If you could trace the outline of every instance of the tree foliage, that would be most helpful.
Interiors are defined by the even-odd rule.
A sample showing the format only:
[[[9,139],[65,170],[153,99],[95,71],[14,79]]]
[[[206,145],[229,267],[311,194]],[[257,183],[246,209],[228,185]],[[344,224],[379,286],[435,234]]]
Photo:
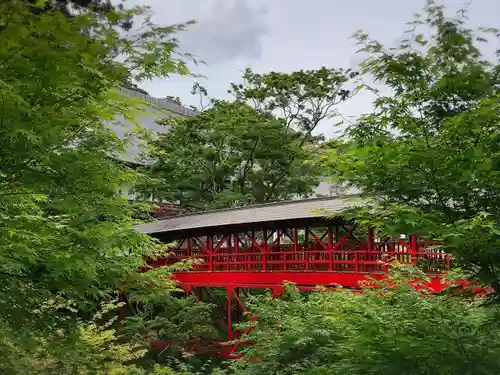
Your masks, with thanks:
[[[117,325],[119,304],[114,300],[103,304],[95,315],[89,320],[78,320],[77,328],[73,333],[76,337],[60,335],[58,342],[48,345],[44,342],[32,352],[23,352],[24,360],[18,370],[22,374],[45,375],[71,374],[78,375],[176,375],[201,374],[188,365],[178,360],[170,360],[170,366],[156,362],[148,361],[148,346],[139,341],[124,340],[120,325]]]
[[[433,374],[437,372],[444,375],[469,374],[494,374],[500,370],[500,361],[496,353],[499,348],[498,336],[500,329],[498,322],[499,307],[485,307],[481,298],[468,300],[446,295],[432,295],[409,286],[409,278],[424,277],[418,270],[396,265],[386,282],[372,282],[356,294],[349,290],[325,291],[320,290],[314,293],[301,293],[296,291],[293,285],[289,284],[282,299],[273,298],[269,295],[254,299],[251,310],[260,317],[251,338],[255,345],[249,349],[244,360],[233,364],[234,373],[240,374],[317,375],[324,374],[373,375],[383,374],[392,375],[406,374],[411,375]]]
[[[263,74],[256,73],[249,69],[244,72],[242,84],[233,83],[229,91],[235,98],[249,103],[257,110],[273,113],[284,120],[286,126],[304,132],[306,142],[322,120],[334,117],[337,113],[336,105],[348,99],[354,93],[345,85],[358,74],[349,70],[335,69],[323,67],[315,70],[301,70],[290,73],[271,72]]]
[[[289,131],[283,122],[269,114],[260,112],[240,101],[230,102],[216,101],[212,107],[195,117],[186,118],[172,117],[161,121],[169,130],[150,143],[151,151],[149,156],[154,161],[147,171],[153,177],[139,190],[144,194],[153,196],[155,200],[176,202],[184,209],[199,209],[228,207],[253,203],[262,203],[270,201],[310,195],[313,187],[317,184],[317,172],[314,165],[308,162],[313,158],[311,151],[302,146],[303,133],[299,131]]]
[[[115,299],[120,287],[146,299],[141,303],[154,304],[176,289],[169,279],[171,268],[140,274],[136,272],[146,257],[153,256],[161,250],[151,239],[134,231],[132,216],[135,208],[115,193],[121,185],[135,183],[135,173],[109,157],[124,150],[124,143],[104,125],[118,113],[132,119],[132,105],[118,94],[116,88],[131,72],[136,80],[185,71],[185,65],[175,57],[176,45],[172,35],[179,27],[157,27],[146,18],[139,34],[121,35],[121,21],[133,16],[147,16],[147,9],[138,8],[98,12],[88,8],[70,17],[54,7],[35,13],[34,7],[44,7],[44,1],[35,5],[19,0],[0,2],[0,185],[0,337],[0,372],[4,374],[37,373],[28,367],[31,356],[43,351],[52,356],[63,341],[68,351],[82,341],[79,321],[92,316],[101,302]],[[58,374],[75,373],[62,366]],[[158,293],[143,293],[150,286]]]
[[[275,73],[257,74],[249,70],[244,73],[242,84],[232,84],[229,91],[237,99],[233,102],[212,100],[209,110],[202,100],[208,95],[206,89],[196,83],[192,94],[200,94],[201,115],[190,119],[170,118],[162,121],[170,130],[150,144],[153,163],[147,174],[152,178],[139,189],[142,193],[160,200],[178,202],[184,209],[200,209],[256,203],[310,196],[320,179],[316,153],[323,137],[313,134],[319,123],[335,115],[335,106],[352,94],[346,87],[347,81],[357,75],[353,72],[324,68],[315,70],[299,71],[291,73]]]
[[[442,241],[444,250],[455,255],[455,264],[470,272],[470,276],[494,287],[500,293],[499,211],[500,206],[499,131],[499,66],[482,56],[480,48],[488,34],[494,38],[499,33],[491,29],[471,30],[466,27],[464,14],[460,13],[456,18],[446,18],[443,8],[429,1],[424,14],[411,23],[402,43],[395,48],[387,48],[363,33],[356,35],[362,50],[369,57],[362,63],[362,72],[390,89],[391,96],[380,96],[378,92],[374,112],[364,116],[355,124],[349,127],[347,142],[332,149],[327,163],[336,181],[361,189],[365,196],[378,199],[378,209],[358,213],[358,217],[391,232],[414,233],[426,238]]]

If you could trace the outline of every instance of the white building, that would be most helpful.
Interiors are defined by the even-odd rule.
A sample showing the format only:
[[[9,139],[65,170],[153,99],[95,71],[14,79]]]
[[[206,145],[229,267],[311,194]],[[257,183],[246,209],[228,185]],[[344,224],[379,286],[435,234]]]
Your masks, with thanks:
[[[154,132],[161,133],[169,130],[164,126],[160,125],[155,121],[170,116],[195,116],[197,112],[189,108],[180,105],[174,102],[164,99],[155,98],[133,90],[122,88],[121,92],[130,97],[142,100],[146,105],[145,111],[137,115],[135,121],[148,130]],[[120,156],[120,160],[140,164],[141,162],[139,156],[141,149],[141,142],[134,134],[135,123],[127,120],[123,117],[119,117],[114,121],[119,123],[119,125],[110,123],[110,127],[119,137],[123,138],[132,135],[131,140],[127,148],[125,155]]]
[[[130,121],[119,115],[114,121],[109,123],[109,127],[121,138],[127,138],[128,140],[125,154],[115,155],[120,160],[125,162],[140,165],[144,163],[141,160],[142,142],[134,131],[137,122],[145,129],[155,133],[162,133],[168,131],[167,127],[158,124],[156,121],[171,116],[195,116],[197,112],[170,100],[155,98],[134,90],[122,88],[121,92],[130,97],[139,99],[146,104],[144,110],[135,117],[135,122]],[[136,197],[131,186],[122,186],[119,193],[132,200]]]

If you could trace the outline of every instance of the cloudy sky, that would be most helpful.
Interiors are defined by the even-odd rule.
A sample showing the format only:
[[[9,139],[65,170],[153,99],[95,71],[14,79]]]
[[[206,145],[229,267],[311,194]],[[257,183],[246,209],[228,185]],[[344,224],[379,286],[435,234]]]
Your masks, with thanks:
[[[226,91],[230,82],[237,82],[245,68],[249,67],[258,72],[279,71],[288,72],[300,69],[312,69],[323,66],[338,68],[355,68],[361,57],[355,53],[356,47],[351,37],[356,30],[363,29],[385,44],[394,43],[401,37],[405,21],[411,20],[413,14],[422,8],[425,0],[202,0],[128,0],[132,2],[151,6],[156,14],[154,21],[163,24],[171,24],[194,19],[199,23],[179,36],[183,48],[207,62],[206,66],[195,68],[195,72],[208,77],[201,82],[209,91],[210,97],[227,98]],[[174,77],[170,79],[159,79],[141,85],[155,97],[178,96],[187,104],[198,104],[190,94],[193,79]],[[471,0],[468,5],[470,26],[500,26],[500,0]],[[371,109],[371,98],[365,93],[338,108],[345,117],[354,117]],[[441,0],[451,15],[464,4],[463,0]],[[332,123],[324,122],[319,130],[327,135],[332,135]]]

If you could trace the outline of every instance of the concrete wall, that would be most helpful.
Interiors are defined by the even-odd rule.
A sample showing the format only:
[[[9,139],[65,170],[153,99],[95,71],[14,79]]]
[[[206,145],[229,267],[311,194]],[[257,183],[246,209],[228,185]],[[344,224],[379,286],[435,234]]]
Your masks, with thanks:
[[[189,108],[184,107],[168,100],[156,98],[128,89],[121,89],[121,92],[130,97],[140,99],[146,103],[146,107],[144,112],[137,115],[135,120],[144,128],[156,133],[162,133],[168,131],[167,127],[157,124],[156,121],[169,116],[193,116],[198,113]],[[127,120],[122,116],[117,116],[116,120],[109,122],[109,126],[120,138],[131,138],[124,155],[116,155],[121,160],[129,162],[139,163],[140,159],[139,155],[141,150],[142,143],[134,133],[135,123]]]

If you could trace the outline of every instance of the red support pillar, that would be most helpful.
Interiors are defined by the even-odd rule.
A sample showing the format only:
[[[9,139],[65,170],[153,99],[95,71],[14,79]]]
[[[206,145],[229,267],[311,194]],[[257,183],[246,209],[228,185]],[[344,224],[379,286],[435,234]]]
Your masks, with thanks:
[[[333,233],[333,229],[330,225],[328,228],[328,256],[329,262],[328,267],[328,271],[332,271],[333,269],[334,254],[333,253],[333,239],[334,235]]]
[[[225,259],[225,268],[227,272],[231,272],[231,263],[230,261],[234,255],[234,248],[232,242],[232,238],[231,234],[226,235],[226,240],[222,242],[222,244],[221,249],[224,245],[225,242],[226,244],[226,252],[222,249],[223,259]]]
[[[234,235],[233,233],[233,238],[234,250],[236,254],[239,250],[239,237],[237,233],[236,233]]]
[[[233,238],[234,250],[232,255],[235,267],[238,271],[238,265],[241,264],[240,262],[239,247],[239,237],[237,233],[235,233],[234,235],[233,233]],[[246,261],[246,256],[243,262],[243,269],[244,271],[248,271]]]
[[[281,243],[281,233],[280,229],[276,229],[276,251],[274,251],[279,253],[279,257],[281,260],[283,270],[286,270],[287,268],[287,256],[286,254],[282,254]]]
[[[366,252],[364,248],[363,250],[362,248],[363,255],[362,253],[361,260],[364,261],[371,261],[375,258],[373,253],[374,247],[374,228],[370,227],[369,229],[368,227],[367,239],[367,243]],[[364,268],[365,271],[370,268],[372,267],[370,266],[365,263]]]
[[[367,245],[367,249],[369,252],[373,251],[374,237],[374,230],[373,228],[369,228],[368,230]]]
[[[250,248],[252,253],[256,252],[255,245],[257,242],[256,243],[255,229],[252,229],[250,234],[251,236],[251,241]]]
[[[261,253],[262,265],[262,271],[266,271],[267,269],[267,258],[268,242],[267,229],[263,229],[263,244]]]
[[[235,308],[235,316],[237,321],[241,321],[240,314],[241,313],[240,308],[240,303],[239,303],[241,300],[239,296],[239,288],[235,288],[234,290],[234,294],[236,299]]]
[[[234,287],[230,286],[226,287],[227,299],[227,321],[228,341],[232,341],[233,339],[232,315],[232,296],[234,291]]]
[[[416,236],[412,234],[411,239],[411,264],[416,263],[417,259],[418,244],[418,240]]]
[[[289,269],[295,269],[296,266],[294,262],[301,258],[300,257],[298,250],[299,250],[298,240],[298,236],[296,228],[294,228],[290,230],[291,235],[292,234],[291,238],[289,235],[290,240],[292,241],[292,245],[291,248],[288,248],[284,250],[292,253],[290,260],[292,260],[292,263],[290,267],[289,265]],[[287,257],[285,254],[285,258]]]
[[[296,254],[298,251],[298,237],[297,228],[294,228],[293,231],[293,249]]]
[[[309,257],[310,251],[309,238],[309,228],[306,227],[305,230],[305,250],[304,254],[305,260],[304,258],[305,262],[304,268],[305,266],[305,271],[308,271],[309,269]]]
[[[208,268],[208,271],[213,271],[213,237],[214,236],[210,235],[207,237],[208,241],[209,260]]]

